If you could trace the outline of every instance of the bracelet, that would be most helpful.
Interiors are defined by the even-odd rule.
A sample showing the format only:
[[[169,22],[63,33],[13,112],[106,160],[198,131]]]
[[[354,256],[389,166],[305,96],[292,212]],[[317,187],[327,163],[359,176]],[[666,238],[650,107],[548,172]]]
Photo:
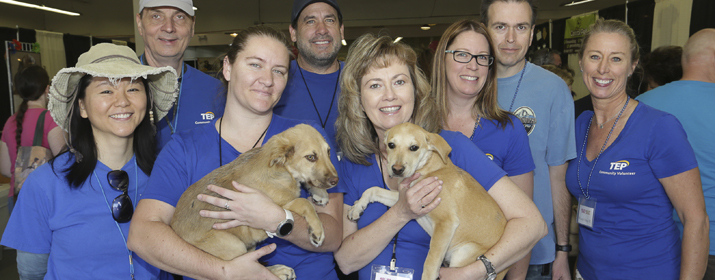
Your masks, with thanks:
[[[556,251],[559,252],[557,251],[567,252],[571,252],[572,250],[572,246],[570,244],[566,245],[562,245],[556,244]]]

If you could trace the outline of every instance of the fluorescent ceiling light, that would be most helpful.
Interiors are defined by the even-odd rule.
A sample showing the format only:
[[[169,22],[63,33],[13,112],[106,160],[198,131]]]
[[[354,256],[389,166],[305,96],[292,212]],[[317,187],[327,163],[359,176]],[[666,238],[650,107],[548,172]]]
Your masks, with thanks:
[[[402,37],[397,37],[394,41],[393,43],[396,43],[402,40],[404,38]]]
[[[578,5],[586,3],[596,1],[594,0],[583,0],[579,1],[573,1],[569,3],[562,4],[561,6],[566,7]]]
[[[43,5],[42,6],[28,3],[11,0],[0,0],[0,3],[3,3],[15,5],[31,8],[43,10],[72,16],[79,16],[80,14],[78,13],[67,11],[49,7],[47,7]]]
[[[341,43],[343,46],[347,46],[347,44],[345,40],[343,39],[342,38]]]
[[[431,28],[432,27],[426,24],[424,25],[423,25],[420,27],[422,31],[423,30],[427,31],[425,30],[430,30]]]

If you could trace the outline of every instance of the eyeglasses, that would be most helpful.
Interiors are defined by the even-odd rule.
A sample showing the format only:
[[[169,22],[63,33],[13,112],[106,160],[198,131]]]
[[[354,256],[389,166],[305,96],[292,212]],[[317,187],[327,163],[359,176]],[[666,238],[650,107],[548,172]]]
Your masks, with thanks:
[[[474,55],[468,52],[464,51],[446,50],[445,53],[453,53],[453,58],[456,62],[463,63],[469,63],[475,57],[478,65],[484,66],[488,66],[492,65],[494,58],[493,56],[484,54]]]
[[[111,187],[116,190],[124,192],[115,198],[112,203],[112,215],[115,221],[122,223],[130,221],[133,214],[133,205],[128,193],[129,178],[127,173],[122,170],[112,170],[107,175],[107,179]]]

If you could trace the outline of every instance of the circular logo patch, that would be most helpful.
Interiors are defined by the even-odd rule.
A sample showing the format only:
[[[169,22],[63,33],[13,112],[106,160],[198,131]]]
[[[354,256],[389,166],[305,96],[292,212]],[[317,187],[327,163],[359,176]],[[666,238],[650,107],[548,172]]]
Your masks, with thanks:
[[[520,119],[528,135],[529,135],[534,131],[537,121],[534,110],[527,106],[522,106],[518,108],[513,112],[516,117]]]

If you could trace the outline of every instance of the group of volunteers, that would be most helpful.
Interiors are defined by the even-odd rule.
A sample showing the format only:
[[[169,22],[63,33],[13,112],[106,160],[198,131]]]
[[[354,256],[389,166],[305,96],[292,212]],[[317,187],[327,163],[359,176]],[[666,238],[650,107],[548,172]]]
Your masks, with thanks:
[[[438,42],[430,71],[423,71],[414,49],[387,36],[364,34],[351,43],[345,62],[337,59],[344,35],[343,16],[336,0],[294,0],[288,35],[260,24],[239,31],[223,59],[218,80],[182,62],[197,20],[191,0],[140,0],[136,23],[146,49],[139,56],[128,47],[99,43],[80,56],[76,66],[63,69],[53,78],[34,79],[34,92],[22,93],[23,107],[4,126],[0,154],[2,174],[9,176],[19,147],[31,143],[38,120],[46,110],[43,145],[57,155],[26,178],[0,244],[16,249],[20,279],[224,279],[279,279],[264,267],[278,263],[293,268],[298,279],[335,279],[356,272],[359,280],[375,279],[376,267],[395,265],[413,271],[395,279],[420,279],[431,236],[415,221],[440,205],[439,191],[450,186],[434,176],[411,185],[418,175],[403,180],[389,176],[384,132],[407,121],[443,137],[452,148],[450,159],[476,179],[496,202],[507,220],[502,238],[478,260],[464,267],[441,267],[439,279],[493,279],[498,272],[509,269],[506,279],[698,279],[715,274],[715,251],[709,245],[711,233],[706,202],[715,198],[715,150],[705,148],[715,136],[713,124],[701,115],[715,102],[715,29],[705,29],[692,36],[683,48],[683,77],[632,100],[625,87],[639,62],[640,52],[633,29],[621,21],[599,19],[589,30],[578,53],[578,65],[594,107],[575,118],[572,94],[562,78],[524,59],[533,38],[537,10],[532,0],[481,0],[481,20],[463,19],[448,27]],[[235,183],[235,190],[207,186],[215,195],[199,195],[198,200],[220,207],[222,211],[201,211],[201,216],[226,220],[213,226],[216,230],[245,225],[273,233],[290,218],[294,225],[290,234],[267,238],[256,250],[228,261],[212,256],[181,239],[169,225],[180,197],[191,184],[287,129],[303,122],[320,131],[331,147],[331,160],[339,175],[339,184],[329,190],[329,203],[315,207],[326,234],[322,245],[313,246],[304,217],[288,214],[265,194],[248,186]],[[400,192],[394,207],[372,202],[358,221],[351,221],[345,214],[367,189],[376,186]],[[572,197],[578,200],[579,252],[575,270],[568,261]],[[17,75],[31,75],[29,67]],[[299,52],[293,57],[292,42]]]

